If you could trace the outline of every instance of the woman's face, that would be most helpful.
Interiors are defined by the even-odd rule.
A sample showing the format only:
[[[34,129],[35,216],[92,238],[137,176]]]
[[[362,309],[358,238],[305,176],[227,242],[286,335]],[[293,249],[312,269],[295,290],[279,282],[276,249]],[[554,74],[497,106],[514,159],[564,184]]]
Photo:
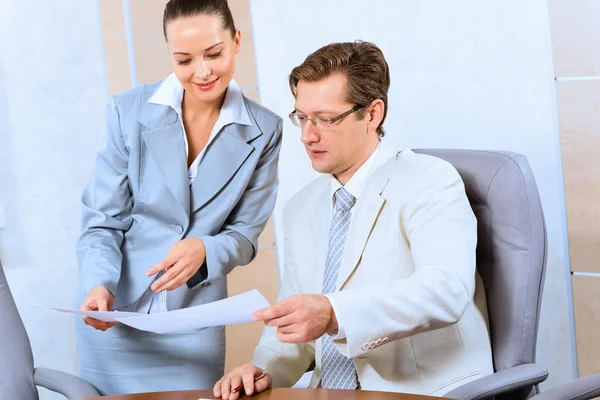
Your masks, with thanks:
[[[171,55],[173,70],[187,93],[201,102],[210,103],[219,100],[227,88],[233,76],[235,69],[235,54],[239,51],[241,34],[238,30],[233,38],[231,32],[222,28],[221,18],[216,15],[198,15],[193,17],[179,18],[168,23],[166,31],[168,49]]]

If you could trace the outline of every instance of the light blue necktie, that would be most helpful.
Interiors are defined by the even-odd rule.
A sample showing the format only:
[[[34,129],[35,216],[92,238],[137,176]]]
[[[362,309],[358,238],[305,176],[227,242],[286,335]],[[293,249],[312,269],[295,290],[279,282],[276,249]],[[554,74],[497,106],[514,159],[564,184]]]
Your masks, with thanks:
[[[328,252],[323,284],[323,295],[333,292],[335,289],[347,234],[351,219],[351,210],[357,199],[343,187],[336,191],[334,214],[330,228]],[[325,334],[322,338],[322,387],[336,389],[357,389],[357,376],[353,360],[346,357],[338,351],[329,335]]]

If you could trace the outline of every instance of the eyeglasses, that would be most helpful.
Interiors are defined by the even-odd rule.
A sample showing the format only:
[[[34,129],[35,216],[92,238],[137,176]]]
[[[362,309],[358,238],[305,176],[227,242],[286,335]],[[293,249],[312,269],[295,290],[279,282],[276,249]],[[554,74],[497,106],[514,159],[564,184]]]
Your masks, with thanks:
[[[311,122],[314,128],[320,131],[331,131],[335,123],[339,121],[345,117],[365,107],[361,105],[357,105],[349,110],[333,118],[315,117],[310,117],[302,115],[297,114],[297,110],[292,111],[289,115],[290,119],[295,126],[302,128],[305,126],[307,121]]]

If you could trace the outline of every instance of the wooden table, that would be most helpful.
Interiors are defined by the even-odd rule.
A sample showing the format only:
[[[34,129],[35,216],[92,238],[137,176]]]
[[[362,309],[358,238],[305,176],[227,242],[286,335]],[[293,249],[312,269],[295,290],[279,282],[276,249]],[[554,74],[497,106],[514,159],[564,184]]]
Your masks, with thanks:
[[[379,392],[359,390],[354,391],[318,389],[270,389],[262,393],[251,397],[243,395],[240,399],[264,400],[422,400],[441,399],[427,396],[408,394]],[[184,400],[215,399],[211,391],[175,391],[173,392],[167,392],[97,397],[85,400]]]

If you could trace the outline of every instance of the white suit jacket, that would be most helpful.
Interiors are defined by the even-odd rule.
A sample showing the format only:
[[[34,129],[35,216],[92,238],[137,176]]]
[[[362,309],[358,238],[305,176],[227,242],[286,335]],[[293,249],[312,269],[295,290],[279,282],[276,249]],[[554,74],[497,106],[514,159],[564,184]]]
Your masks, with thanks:
[[[344,321],[345,338],[335,341],[338,350],[354,360],[361,389],[437,395],[442,395],[456,387],[493,372],[486,301],[481,279],[476,272],[477,223],[468,201],[462,180],[452,165],[440,159],[407,151],[396,152],[383,145],[378,155],[388,160],[374,171],[352,210],[352,220],[347,236],[335,293],[336,315]],[[322,176],[311,183],[290,200],[283,212],[285,257],[281,283],[280,300],[301,293],[321,294],[332,207],[328,176]],[[292,386],[315,360],[316,365],[310,387],[319,387],[321,367],[321,339],[305,344],[283,344],[276,339],[274,328],[267,327],[254,354],[253,363],[267,371],[272,378],[274,387]]]

